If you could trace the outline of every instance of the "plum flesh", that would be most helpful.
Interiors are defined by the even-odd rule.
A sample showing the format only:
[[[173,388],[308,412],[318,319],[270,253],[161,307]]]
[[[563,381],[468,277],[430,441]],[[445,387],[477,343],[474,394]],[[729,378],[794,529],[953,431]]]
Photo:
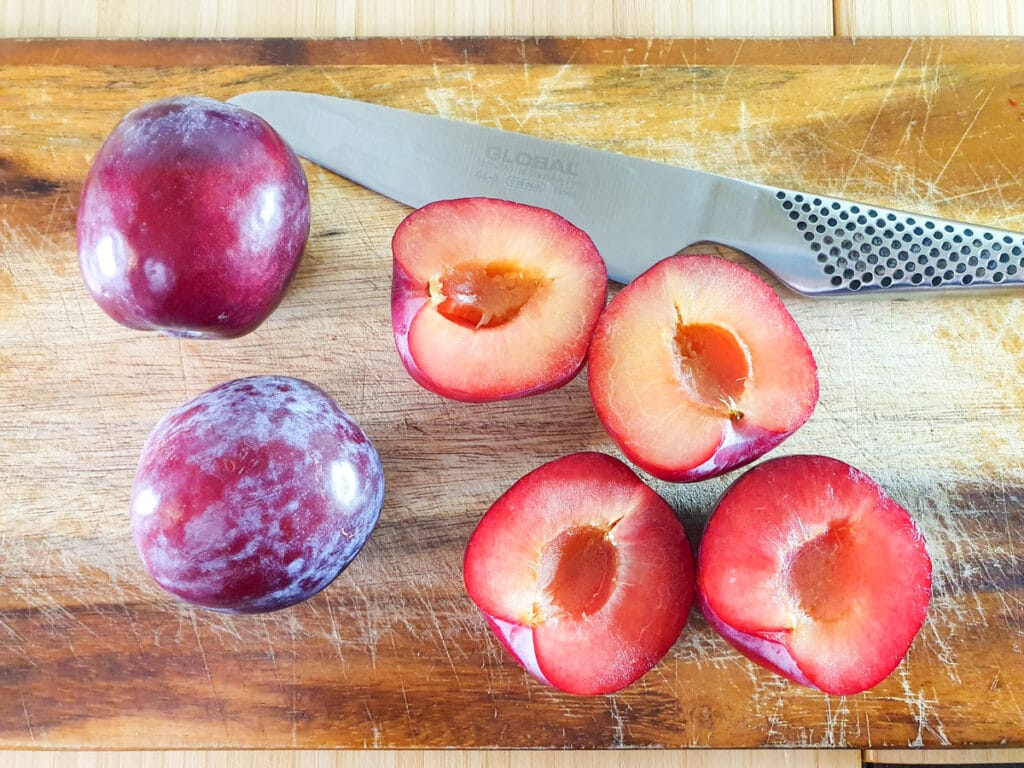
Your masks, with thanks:
[[[819,392],[816,364],[811,349],[792,315],[772,288],[747,268],[711,254],[671,256],[656,264],[619,292],[599,319],[589,353],[588,381],[595,410],[609,435],[634,464],[662,480],[693,483],[748,464],[774,448],[804,424],[814,412]]]
[[[857,694],[878,684],[900,664],[924,622],[930,600],[932,566],[925,540],[910,515],[869,476],[844,462],[827,457],[797,455],[769,460],[746,472],[723,496],[710,519],[701,542],[698,569],[698,600],[705,618],[725,639],[750,658],[792,680],[837,695]]]
[[[584,365],[593,330],[606,300],[607,270],[589,235],[552,211],[500,199],[466,198],[433,202],[411,213],[397,228],[393,240],[392,327],[399,356],[412,378],[430,391],[455,400],[481,402],[519,398],[556,389],[572,380]]]
[[[538,680],[575,695],[610,694],[637,681],[661,660],[684,629],[694,592],[694,566],[685,531],[669,505],[620,460],[600,453],[584,452],[561,457],[526,474],[495,502],[481,520],[466,546],[464,576],[467,592],[505,648]]]

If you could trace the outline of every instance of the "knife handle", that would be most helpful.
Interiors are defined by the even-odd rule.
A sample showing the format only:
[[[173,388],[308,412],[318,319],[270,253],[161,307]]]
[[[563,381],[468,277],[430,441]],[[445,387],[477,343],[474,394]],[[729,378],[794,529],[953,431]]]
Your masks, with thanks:
[[[783,281],[807,295],[828,295],[1019,287],[1024,284],[1024,234],[967,224],[823,196],[764,187],[777,211],[772,220],[782,214],[790,230],[783,239],[789,244],[787,259],[778,248],[766,249],[763,260],[753,247],[750,255],[760,260]],[[790,248],[798,243],[806,258],[793,259]]]

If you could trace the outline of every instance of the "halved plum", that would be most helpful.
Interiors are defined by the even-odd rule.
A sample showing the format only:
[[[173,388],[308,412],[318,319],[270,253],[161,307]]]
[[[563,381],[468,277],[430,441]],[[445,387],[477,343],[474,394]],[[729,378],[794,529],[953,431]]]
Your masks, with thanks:
[[[923,537],[910,515],[870,477],[840,460],[819,456],[791,456],[768,461],[746,472],[722,497],[703,535],[698,562],[698,588],[701,609],[709,623],[727,640],[748,657],[794,681],[837,695],[858,693],[877,685],[899,665],[924,621],[930,600],[931,564]]]
[[[694,594],[694,564],[686,534],[669,505],[620,460],[600,453],[586,452],[567,456],[537,468],[515,483],[484,515],[467,545],[463,572],[468,593],[507,649],[538,679],[567,692],[585,695],[611,693],[636,681],[659,662],[678,637],[685,624]]]
[[[735,263],[710,255],[672,256],[658,263],[620,291],[598,322],[589,357],[589,386],[596,412],[612,438],[631,461],[660,479],[685,483],[710,477],[746,464],[770,450],[805,423],[814,410],[818,396],[817,369],[812,352],[792,315],[771,288],[752,272]]]
[[[392,325],[400,358],[412,377],[424,387],[447,398],[475,402],[517,398],[558,388],[576,376],[584,364],[594,326],[607,296],[607,271],[590,237],[565,219],[548,210],[491,198],[467,198],[430,203],[409,215],[398,227],[393,239]]]

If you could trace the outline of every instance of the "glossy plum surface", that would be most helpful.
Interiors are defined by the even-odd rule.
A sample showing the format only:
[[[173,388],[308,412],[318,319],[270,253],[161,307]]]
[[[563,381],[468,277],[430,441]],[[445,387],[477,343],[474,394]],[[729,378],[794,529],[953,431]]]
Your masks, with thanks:
[[[588,234],[549,210],[493,198],[466,198],[433,202],[411,213],[398,227],[393,238],[392,327],[399,356],[410,375],[422,386],[447,398],[471,402],[483,402],[518,398],[552,390],[572,380],[584,365],[594,326],[605,303],[607,279],[606,267]]]
[[[812,351],[792,315],[771,287],[747,268],[712,254],[675,255],[657,263],[616,294],[599,320],[589,351],[588,381],[595,410],[609,434],[630,461],[658,478],[674,482],[695,482],[746,465],[781,443],[811,417],[819,396],[817,368]]]
[[[467,545],[463,569],[467,591],[504,647],[537,679],[569,693],[585,695],[609,694],[633,683],[657,665],[683,631],[695,590],[693,557],[683,528],[670,506],[620,460],[602,453],[575,453],[538,467],[515,483],[484,515]]]
[[[190,337],[236,337],[254,330],[278,306],[300,262],[310,229],[309,194],[305,175],[294,153],[264,120],[241,108],[203,97],[178,97],[147,104],[129,113],[113,130],[95,155],[82,191],[77,220],[78,259],[84,282],[97,303],[111,318],[128,327]]]
[[[308,382],[289,377],[261,376],[232,381],[215,387],[166,415],[154,428],[143,448],[132,491],[131,526],[137,547],[148,572],[163,589],[190,603],[226,612],[249,613],[279,609],[307,599],[328,585],[355,558],[376,525],[383,499],[384,481],[379,457],[367,436],[326,393]]]
[[[878,684],[900,664],[925,620],[930,600],[932,567],[925,540],[911,516],[869,476],[842,461],[828,457],[798,455],[769,460],[746,472],[723,496],[712,515],[701,542],[698,572],[700,608],[710,625],[748,657],[793,681],[837,695],[857,694]]]

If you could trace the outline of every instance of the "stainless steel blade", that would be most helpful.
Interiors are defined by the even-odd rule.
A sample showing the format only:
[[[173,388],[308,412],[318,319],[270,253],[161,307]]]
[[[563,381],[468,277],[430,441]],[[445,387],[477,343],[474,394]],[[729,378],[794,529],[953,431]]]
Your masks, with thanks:
[[[823,196],[796,192],[604,151],[348,99],[291,91],[260,91],[238,95],[229,101],[264,117],[301,156],[359,184],[414,208],[436,200],[475,196],[499,197],[551,209],[589,233],[605,260],[612,280],[627,282],[658,261],[695,242],[710,241],[736,248],[761,262],[783,282],[803,294],[818,295],[1008,286],[1024,282],[1024,235],[906,213]]]

